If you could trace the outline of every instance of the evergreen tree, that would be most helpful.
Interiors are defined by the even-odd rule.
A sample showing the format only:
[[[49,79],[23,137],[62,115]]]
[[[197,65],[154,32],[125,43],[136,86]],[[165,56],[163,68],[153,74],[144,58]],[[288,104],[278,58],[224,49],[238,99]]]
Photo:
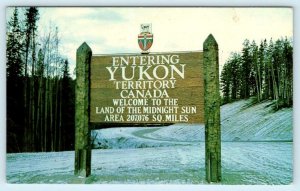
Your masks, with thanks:
[[[224,65],[222,70],[221,73],[220,79],[222,95],[223,95],[222,103],[224,104],[229,103],[231,99],[230,92],[230,75],[229,64],[230,64],[228,60]]]
[[[266,47],[265,42],[267,41],[261,41],[260,46],[259,44],[258,55],[258,70],[259,85],[258,83],[260,90],[260,95],[258,95],[258,101],[260,101],[266,99],[265,92],[266,92],[265,88],[266,86],[265,67],[265,62],[266,64],[265,57],[266,57],[265,54]]]
[[[284,91],[283,100],[285,101],[285,105],[290,106],[292,106],[293,102],[293,62],[293,51],[292,42],[291,42],[286,38],[284,41],[284,48],[283,52],[285,60],[285,68],[286,66],[285,74]]]
[[[24,112],[26,115],[24,121],[25,125],[24,140],[25,145],[24,146],[25,151],[35,151],[36,133],[35,125],[36,117],[36,104],[35,93],[36,95],[35,88],[35,72],[36,68],[35,64],[36,60],[36,42],[37,26],[37,22],[39,18],[38,15],[39,15],[37,7],[30,7],[26,9],[25,16],[26,16],[25,23],[25,66],[24,95]],[[29,74],[29,69],[31,70]],[[28,56],[31,54],[31,57]],[[28,75],[31,74],[31,76]]]
[[[238,53],[232,53],[230,58],[225,64],[221,73],[221,85],[223,96],[223,102],[226,103],[233,101],[241,97],[241,82],[242,76],[241,78],[242,72],[242,58],[240,54]]]
[[[252,94],[250,95],[256,95],[258,102],[260,102],[261,98],[261,86],[262,82],[261,77],[261,66],[259,60],[258,46],[257,46],[255,41],[253,41],[251,45],[251,55],[252,59],[251,72],[251,86]]]
[[[250,48],[250,44],[248,39],[246,39],[243,44],[242,55],[242,63],[241,84],[241,98],[248,98],[250,97],[251,79],[251,63]]]
[[[75,117],[75,93],[74,84],[75,86],[74,80],[70,77],[69,70],[69,64],[68,60],[65,60],[64,65],[62,83],[62,89],[61,94],[62,92],[61,100],[62,106],[62,110],[61,114],[62,114],[61,120],[62,124],[62,133],[64,136],[63,140],[62,150],[73,150],[74,148],[75,136],[75,123],[74,125]]]
[[[7,33],[7,49],[6,53],[7,59],[7,76],[9,80],[16,80],[16,81],[21,78],[22,74],[22,68],[23,70],[22,63],[22,47],[23,49],[22,40],[22,35],[19,23],[18,16],[18,10],[16,7],[14,10],[13,16],[11,20],[8,24],[10,29]]]
[[[18,10],[16,7],[14,10],[12,19],[8,23],[9,29],[7,32],[7,47],[6,51],[7,61],[7,119],[7,152],[18,152],[21,150],[20,145],[22,145],[22,141],[18,137],[19,134],[23,134],[23,125],[22,121],[24,116],[22,108],[23,104],[22,98],[23,92],[22,79],[23,81],[22,74],[23,70],[22,63],[22,47],[23,49],[22,40],[22,35],[19,23],[18,14]]]
[[[234,100],[235,100],[240,97],[241,81],[241,77],[242,73],[241,68],[242,63],[242,59],[241,55],[237,53],[233,53],[232,58],[231,56],[230,73],[231,79],[230,77],[231,85],[231,99]]]

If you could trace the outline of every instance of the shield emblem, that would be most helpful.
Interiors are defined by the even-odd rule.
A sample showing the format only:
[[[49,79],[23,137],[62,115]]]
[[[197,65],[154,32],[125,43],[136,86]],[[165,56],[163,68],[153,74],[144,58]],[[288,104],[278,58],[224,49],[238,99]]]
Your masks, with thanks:
[[[138,35],[138,42],[139,46],[141,49],[141,50],[145,52],[146,51],[152,46],[153,42],[153,34],[149,33],[142,33]]]

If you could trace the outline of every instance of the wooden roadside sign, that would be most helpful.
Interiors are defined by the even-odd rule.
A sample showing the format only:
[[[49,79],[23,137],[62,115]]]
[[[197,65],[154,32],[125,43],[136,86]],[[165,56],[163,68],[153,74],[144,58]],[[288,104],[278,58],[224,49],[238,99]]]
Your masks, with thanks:
[[[84,43],[77,49],[76,64],[75,112],[75,174],[84,177],[91,175],[91,156],[90,127],[93,123],[95,125],[112,124],[130,124],[133,126],[141,124],[191,123],[205,123],[205,158],[206,180],[209,182],[217,182],[221,181],[221,145],[220,112],[219,73],[218,50],[218,45],[213,36],[209,35],[203,44],[203,52],[171,52],[142,55],[137,54],[103,55],[96,55],[92,56],[92,51],[88,45]]]

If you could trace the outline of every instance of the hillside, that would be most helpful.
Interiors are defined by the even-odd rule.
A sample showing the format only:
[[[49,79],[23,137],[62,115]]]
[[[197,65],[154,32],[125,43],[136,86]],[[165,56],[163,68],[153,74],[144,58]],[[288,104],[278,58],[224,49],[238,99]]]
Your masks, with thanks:
[[[222,106],[221,116],[222,124],[222,140],[225,141],[292,141],[293,137],[292,131],[293,123],[293,117],[292,108],[284,108],[280,110],[275,112],[272,108],[272,101],[266,101],[259,104],[251,105],[251,100],[244,101],[244,100]]]

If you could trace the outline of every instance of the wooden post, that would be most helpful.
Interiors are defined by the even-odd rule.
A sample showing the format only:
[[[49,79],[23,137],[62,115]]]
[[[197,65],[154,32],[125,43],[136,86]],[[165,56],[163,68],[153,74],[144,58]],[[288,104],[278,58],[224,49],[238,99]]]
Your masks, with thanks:
[[[90,94],[89,90],[90,84],[89,77],[90,71],[90,67],[92,52],[89,46],[85,42],[77,49],[76,58],[76,76],[75,99],[75,175],[84,177],[88,177],[91,173],[91,146],[90,139],[89,116],[89,101]]]
[[[220,104],[219,81],[219,73],[218,50],[218,44],[211,33],[204,42],[203,46],[204,72],[204,81],[205,89],[204,93],[205,115],[205,159],[206,175],[206,179],[209,183],[212,182],[221,182],[221,140],[220,117]]]

